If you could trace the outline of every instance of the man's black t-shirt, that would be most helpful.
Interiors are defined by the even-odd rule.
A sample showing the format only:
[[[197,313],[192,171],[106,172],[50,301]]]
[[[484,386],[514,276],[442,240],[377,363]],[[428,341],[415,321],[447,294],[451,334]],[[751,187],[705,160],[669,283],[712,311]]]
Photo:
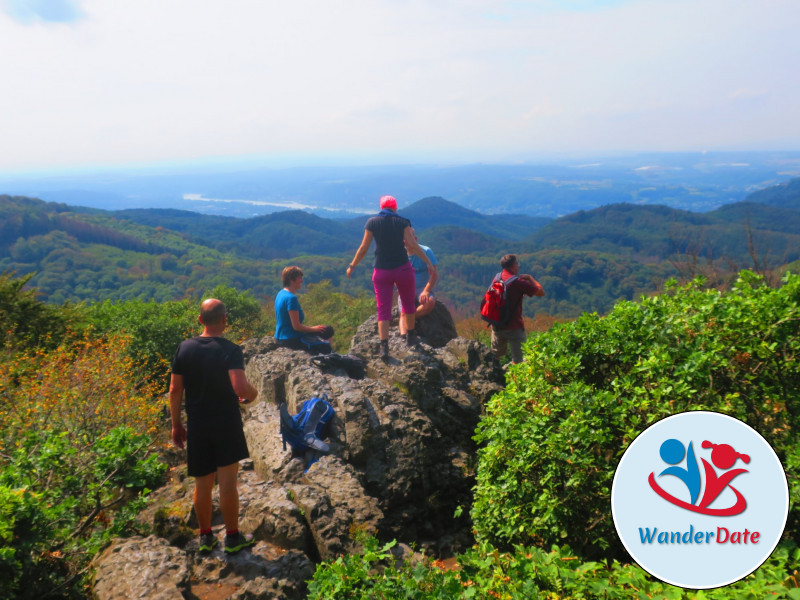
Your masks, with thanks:
[[[228,371],[232,369],[244,369],[243,353],[239,346],[224,338],[199,336],[184,341],[179,345],[172,363],[172,372],[183,377],[186,400],[186,412],[189,423],[197,420],[222,419],[234,418],[241,422],[241,418],[237,394],[233,390]]]
[[[408,255],[403,241],[404,237],[404,229],[411,226],[411,221],[390,211],[386,211],[369,219],[364,228],[372,232],[376,244],[374,268],[388,270],[402,266],[409,261]]]

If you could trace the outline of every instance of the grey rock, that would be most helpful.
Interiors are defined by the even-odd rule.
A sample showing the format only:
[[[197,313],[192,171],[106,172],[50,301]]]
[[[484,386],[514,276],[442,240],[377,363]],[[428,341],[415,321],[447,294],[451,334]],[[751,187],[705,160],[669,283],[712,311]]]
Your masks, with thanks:
[[[486,401],[503,386],[504,374],[492,351],[478,343],[457,337],[447,308],[438,305],[433,314],[419,322],[420,344],[410,349],[392,326],[389,361],[378,360],[377,322],[373,315],[355,333],[349,351],[367,362],[367,378],[352,380],[342,371],[324,373],[310,362],[309,354],[279,347],[271,337],[244,343],[247,377],[259,390],[259,400],[241,410],[251,458],[240,465],[240,529],[255,534],[257,545],[234,556],[226,556],[220,546],[207,556],[198,554],[196,522],[192,507],[193,480],[186,477],[184,464],[172,468],[168,483],[151,495],[153,507],[140,515],[140,521],[153,525],[158,536],[117,541],[96,559],[94,594],[97,599],[213,597],[242,598],[303,598],[316,561],[357,550],[364,534],[398,539],[398,558],[413,555],[408,544],[440,554],[456,552],[472,543],[468,520],[452,517],[457,506],[468,508],[474,483],[474,430]],[[285,402],[293,415],[307,398],[326,393],[336,411],[327,437],[330,453],[293,457],[279,436],[279,405]],[[215,490],[213,526],[222,539],[224,527]],[[147,573],[146,594],[142,591],[142,573]]]
[[[417,333],[424,342],[436,348],[445,346],[450,340],[454,339],[458,336],[455,324],[449,311],[444,304],[437,300],[432,312],[426,316],[416,319],[416,323],[415,328]]]
[[[151,600],[183,600],[184,592],[188,589],[190,576],[189,561],[186,553],[169,545],[166,540],[153,536],[145,538],[137,537],[115,541],[94,560],[95,569],[93,593],[96,600],[124,600],[141,598]]]

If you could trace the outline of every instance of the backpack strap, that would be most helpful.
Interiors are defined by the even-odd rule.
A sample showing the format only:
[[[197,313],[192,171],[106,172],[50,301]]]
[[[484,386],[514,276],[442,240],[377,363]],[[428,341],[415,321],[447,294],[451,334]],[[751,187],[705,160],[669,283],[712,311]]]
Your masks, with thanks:
[[[289,414],[287,406],[285,402],[279,406],[280,420],[280,429],[282,430],[282,434],[283,450],[286,451],[286,437],[283,431],[291,431],[294,429],[295,425],[291,415]]]
[[[323,393],[323,398],[314,398],[317,400],[310,409],[308,418],[303,428],[303,434],[306,434],[314,432],[320,420],[325,414],[327,411],[327,398]],[[325,401],[321,401],[324,397]]]
[[[513,276],[503,281],[503,284],[507,290],[508,286],[519,278],[519,275],[513,275]]]

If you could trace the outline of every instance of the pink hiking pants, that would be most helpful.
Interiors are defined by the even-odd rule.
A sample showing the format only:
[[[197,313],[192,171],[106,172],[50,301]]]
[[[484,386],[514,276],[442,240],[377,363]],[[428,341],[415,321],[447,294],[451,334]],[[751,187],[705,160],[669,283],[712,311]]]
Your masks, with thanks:
[[[377,312],[379,321],[391,321],[391,316],[393,291],[396,284],[402,305],[404,314],[416,311],[415,294],[415,278],[412,264],[408,262],[401,266],[390,270],[374,269],[372,279],[376,296]]]

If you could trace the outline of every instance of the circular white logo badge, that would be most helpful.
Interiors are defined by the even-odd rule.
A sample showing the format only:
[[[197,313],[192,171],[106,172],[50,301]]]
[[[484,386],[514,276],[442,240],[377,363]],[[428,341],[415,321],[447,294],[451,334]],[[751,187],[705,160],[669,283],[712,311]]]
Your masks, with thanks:
[[[728,585],[750,574],[766,560],[777,545],[786,524],[789,504],[788,486],[783,468],[776,454],[762,436],[743,422],[723,414],[704,411],[693,411],[672,415],[650,426],[630,444],[619,463],[613,482],[611,499],[614,524],[623,545],[639,566],[664,582],[685,588],[706,589]]]

